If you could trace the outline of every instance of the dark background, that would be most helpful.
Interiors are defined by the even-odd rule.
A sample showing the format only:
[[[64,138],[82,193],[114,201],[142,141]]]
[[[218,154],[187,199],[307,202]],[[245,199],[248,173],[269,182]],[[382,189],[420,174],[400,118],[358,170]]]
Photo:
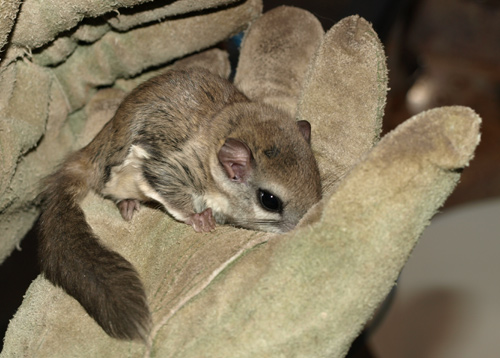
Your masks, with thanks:
[[[290,1],[264,0],[264,12],[282,4],[300,7],[312,12],[327,30],[345,16],[357,14],[370,21],[385,46],[389,70],[390,87],[384,120],[384,134],[414,114],[435,107],[456,104],[470,106],[483,118],[482,139],[472,163],[463,173],[461,182],[445,204],[445,209],[468,202],[500,195],[500,0],[338,0],[296,0]],[[38,272],[36,261],[36,241],[33,229],[21,243],[21,250],[16,250],[0,267],[0,284],[2,288],[0,318],[0,333],[2,337],[12,316],[21,302],[25,291]],[[362,335],[354,344],[349,357],[373,357]]]

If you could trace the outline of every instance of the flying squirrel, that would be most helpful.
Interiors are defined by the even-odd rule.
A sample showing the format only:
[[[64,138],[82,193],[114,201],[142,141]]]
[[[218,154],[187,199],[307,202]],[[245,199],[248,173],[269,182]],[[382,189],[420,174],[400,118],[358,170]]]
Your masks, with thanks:
[[[39,223],[39,253],[40,267],[46,278],[75,298],[108,335],[118,339],[146,341],[152,323],[144,287],[134,266],[118,253],[107,248],[99,239],[87,222],[80,203],[90,190],[116,202],[123,219],[130,221],[141,202],[154,201],[160,203],[173,218],[192,226],[196,232],[213,231],[216,224],[225,224],[248,229],[281,233],[293,229],[307,210],[321,199],[320,175],[310,144],[311,127],[307,121],[296,121],[288,114],[270,105],[251,101],[230,82],[201,68],[168,71],[141,84],[124,99],[113,117],[87,146],[69,156],[55,172],[47,178],[42,193],[42,212]]]

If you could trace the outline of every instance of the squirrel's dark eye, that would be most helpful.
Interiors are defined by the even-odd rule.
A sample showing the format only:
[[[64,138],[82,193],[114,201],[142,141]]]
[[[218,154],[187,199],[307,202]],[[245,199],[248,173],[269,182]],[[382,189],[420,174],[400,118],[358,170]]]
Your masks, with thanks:
[[[258,197],[258,198],[262,207],[267,210],[273,212],[281,212],[282,210],[282,202],[278,197],[271,193],[265,190],[260,189],[257,191]]]

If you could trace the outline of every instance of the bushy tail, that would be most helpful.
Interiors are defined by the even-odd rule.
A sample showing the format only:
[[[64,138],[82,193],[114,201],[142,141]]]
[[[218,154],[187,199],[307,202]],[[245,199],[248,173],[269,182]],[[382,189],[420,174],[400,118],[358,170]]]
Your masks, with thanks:
[[[52,283],[63,288],[67,293],[77,299],[91,317],[112,337],[120,339],[139,339],[146,341],[151,321],[144,288],[137,272],[129,262],[119,254],[103,246],[87,222],[79,203],[90,190],[93,175],[97,175],[91,163],[78,151],[64,163],[61,169],[48,178],[45,189],[42,195],[44,209],[39,222],[39,258],[42,272]]]

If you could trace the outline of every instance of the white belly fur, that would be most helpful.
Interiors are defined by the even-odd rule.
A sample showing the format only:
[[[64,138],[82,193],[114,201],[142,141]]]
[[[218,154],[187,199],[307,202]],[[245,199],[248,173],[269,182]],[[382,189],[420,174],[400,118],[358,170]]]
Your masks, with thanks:
[[[103,194],[118,200],[131,199],[135,199],[143,201],[147,199],[147,197],[141,188],[141,182],[146,182],[142,174],[142,160],[148,158],[147,152],[140,147],[133,145],[131,148],[129,153],[124,161],[121,165],[113,167],[111,170],[110,178],[104,187]]]
[[[141,201],[146,201],[153,200],[161,203],[172,216],[179,221],[187,221],[188,215],[172,208],[148,183],[145,179],[142,172],[142,166],[143,160],[149,158],[149,154],[142,148],[136,145],[132,145],[129,153],[122,164],[112,168],[109,181],[106,184],[102,192],[103,195],[108,196],[118,201],[129,199],[135,199]]]

